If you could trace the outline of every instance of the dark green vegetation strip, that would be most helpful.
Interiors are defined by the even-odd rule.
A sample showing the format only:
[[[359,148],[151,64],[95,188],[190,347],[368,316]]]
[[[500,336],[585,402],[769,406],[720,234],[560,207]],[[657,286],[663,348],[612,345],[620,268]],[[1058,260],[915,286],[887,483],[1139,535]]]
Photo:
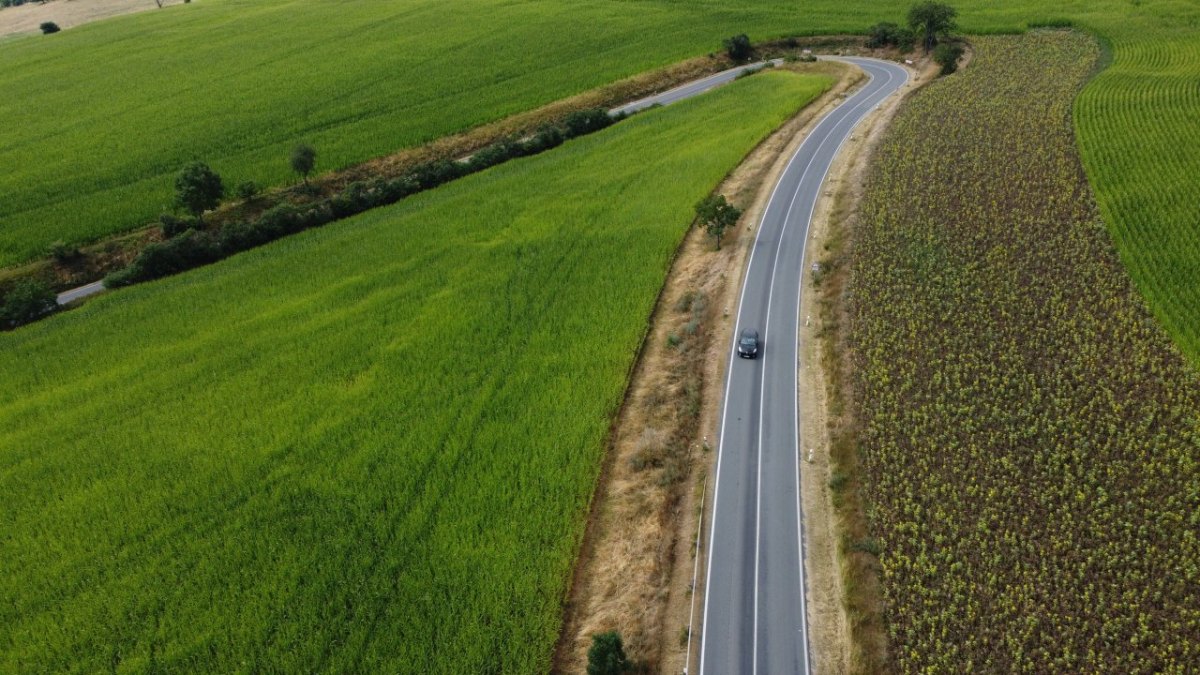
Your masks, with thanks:
[[[1070,104],[1099,54],[1093,41],[1076,33],[1033,33],[1023,38],[979,38],[971,67],[916,94],[895,119],[870,175],[852,258],[850,333],[857,360],[856,396],[861,422],[859,445],[883,573],[894,665],[900,672],[1182,672],[1200,662],[1200,437],[1200,383],[1146,308],[1122,266],[1089,192],[1072,135]]]
[[[0,336],[0,524],[0,671],[339,672],[546,672],[608,427],[670,260],[698,201],[760,138],[830,85],[828,79],[771,71],[696,99],[644,115],[541,156],[509,163],[388,207],[290,238],[190,273],[106,295],[73,312]]]

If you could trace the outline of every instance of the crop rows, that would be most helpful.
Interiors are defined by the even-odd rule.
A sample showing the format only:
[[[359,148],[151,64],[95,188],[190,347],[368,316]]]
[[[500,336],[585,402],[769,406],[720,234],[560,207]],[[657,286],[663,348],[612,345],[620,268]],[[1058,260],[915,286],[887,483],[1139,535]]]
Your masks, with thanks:
[[[1160,320],[1192,360],[1200,365],[1200,242],[1200,208],[1195,189],[1200,166],[1200,8],[1194,5],[1176,10],[1181,14],[1136,30],[1112,30],[1115,63],[1086,88],[1080,98],[1075,117],[1089,175],[1100,198],[1101,209],[1134,280]]]
[[[0,524],[0,672],[546,672],[603,448],[603,441],[672,254],[692,217],[692,208],[762,137],[828,86],[828,78],[771,71],[693,100],[648,113],[536,157],[517,160],[382,208],[168,279],[115,292],[67,314],[0,336]]]
[[[850,303],[859,445],[874,543],[862,548],[879,550],[893,663],[899,672],[1188,672],[1200,659],[1200,381],[1148,310],[1123,267],[1088,187],[1072,132],[1071,104],[1100,54],[1094,41],[1078,33],[1034,32],[1018,38],[979,38],[972,66],[919,92],[900,111],[884,139],[868,180],[851,260]]]

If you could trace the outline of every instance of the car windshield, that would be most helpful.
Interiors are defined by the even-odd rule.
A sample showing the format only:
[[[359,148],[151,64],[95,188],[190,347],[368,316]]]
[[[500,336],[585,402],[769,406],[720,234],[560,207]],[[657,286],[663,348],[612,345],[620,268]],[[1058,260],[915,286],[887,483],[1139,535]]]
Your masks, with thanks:
[[[741,339],[741,344],[747,346],[754,345],[757,341],[757,336],[750,334],[744,334]]]

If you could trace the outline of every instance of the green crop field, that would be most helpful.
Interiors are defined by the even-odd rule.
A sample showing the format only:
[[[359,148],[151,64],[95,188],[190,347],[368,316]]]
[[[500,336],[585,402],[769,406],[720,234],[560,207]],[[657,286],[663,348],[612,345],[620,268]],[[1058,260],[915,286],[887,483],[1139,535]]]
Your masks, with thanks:
[[[819,0],[801,5],[772,0],[735,3],[674,0],[513,3],[500,0],[399,0],[334,4],[318,0],[205,0],[190,5],[102,22],[57,34],[0,43],[0,167],[0,267],[41,255],[52,240],[85,241],[144,224],[169,204],[171,175],[196,157],[211,162],[231,184],[250,179],[269,185],[287,181],[286,153],[300,140],[317,146],[322,169],[339,167],[451,133],[692,55],[719,49],[720,39],[743,30],[756,39],[785,35],[861,31],[876,20],[901,20],[909,0]],[[1112,65],[1084,90],[1075,113],[1085,165],[1124,261],[1163,322],[1193,359],[1200,354],[1200,212],[1188,189],[1200,171],[1200,93],[1200,6],[1186,0],[1072,0],[1061,2],[959,0],[960,24],[965,32],[1019,31],[1031,23],[1068,19],[1105,37],[1113,47]]]
[[[878,550],[895,672],[1057,672],[1184,673],[1200,661],[1200,392],[1200,381],[1153,318],[1122,266],[1087,185],[1072,133],[1071,104],[1099,53],[1093,41],[1076,33],[1042,32],[1019,38],[981,38],[972,67],[916,93],[894,119],[867,180],[851,261],[849,337],[856,352],[855,395],[860,418],[858,445],[875,542],[859,543],[860,550]]]
[[[0,672],[546,672],[607,431],[670,260],[692,217],[692,206],[765,135],[831,84],[827,77],[768,71],[689,102],[647,113],[534,158],[518,160],[388,207],[297,236],[197,271],[101,297],[81,309],[0,336],[0,523]]]

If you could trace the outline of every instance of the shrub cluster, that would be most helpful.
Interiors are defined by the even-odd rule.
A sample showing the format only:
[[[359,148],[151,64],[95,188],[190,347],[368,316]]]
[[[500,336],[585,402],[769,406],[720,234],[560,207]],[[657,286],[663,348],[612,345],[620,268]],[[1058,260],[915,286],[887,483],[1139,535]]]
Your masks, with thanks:
[[[915,46],[915,34],[911,29],[888,22],[881,22],[868,29],[868,38],[866,46],[872,48],[895,47],[903,51],[909,51]]]
[[[31,279],[23,279],[16,282],[5,295],[0,307],[0,328],[11,329],[31,322],[56,311],[58,307],[55,294],[42,282]]]
[[[753,57],[754,53],[753,47],[749,37],[745,34],[740,34],[726,39],[722,42],[728,56],[735,62],[741,62],[749,60]]]
[[[160,220],[165,241],[147,246],[129,266],[107,276],[105,286],[113,288],[165,277],[256,247],[282,237],[396,202],[414,193],[434,188],[453,180],[494,166],[514,158],[534,155],[562,144],[565,140],[595,132],[611,125],[624,116],[611,117],[603,108],[573,112],[559,125],[547,125],[531,136],[520,140],[506,139],[484,148],[462,161],[440,160],[420,164],[408,174],[394,179],[380,178],[352,183],[335,195],[304,205],[282,203],[261,214],[256,220],[230,223],[216,231],[201,230],[202,223],[196,217],[179,217],[165,213]],[[251,198],[258,190],[239,190],[242,198]]]

